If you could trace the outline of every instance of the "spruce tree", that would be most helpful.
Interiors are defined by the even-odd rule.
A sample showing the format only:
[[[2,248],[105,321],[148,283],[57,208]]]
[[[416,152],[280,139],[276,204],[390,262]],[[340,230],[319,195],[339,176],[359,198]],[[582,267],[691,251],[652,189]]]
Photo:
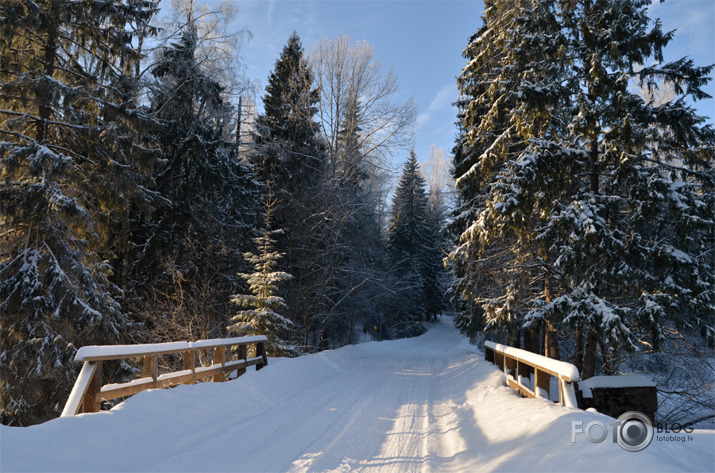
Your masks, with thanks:
[[[457,80],[460,94],[457,104],[459,112],[457,125],[459,132],[453,151],[453,171],[457,192],[457,205],[446,232],[453,239],[455,246],[448,259],[454,277],[450,294],[451,302],[456,311],[455,324],[464,334],[474,338],[483,328],[507,330],[511,344],[516,339],[524,315],[518,304],[520,295],[506,264],[509,257],[505,249],[511,246],[508,236],[503,234],[487,242],[478,239],[474,234],[481,209],[486,208],[488,184],[502,168],[507,157],[517,151],[521,145],[514,135],[506,111],[513,106],[514,95],[502,92],[515,90],[518,78],[504,73],[501,64],[505,61],[512,33],[517,29],[515,23],[522,5],[519,1],[510,3],[485,1],[485,11],[482,18],[483,27],[469,39],[469,43],[463,54],[468,63]],[[503,308],[497,311],[490,310],[493,301],[505,301],[509,304],[501,304]],[[501,100],[492,100],[498,93]]]
[[[0,419],[4,424],[25,425],[44,421],[58,415],[75,379],[75,367],[71,361],[77,345],[118,343],[133,332],[119,304],[120,289],[111,282],[112,268],[109,263],[125,250],[124,243],[129,230],[128,209],[152,205],[152,197],[145,192],[145,173],[154,163],[137,131],[147,118],[136,100],[137,84],[134,72],[142,54],[135,48],[141,38],[154,32],[148,24],[156,10],[153,2],[109,2],[46,0],[35,2],[4,1],[0,5],[0,191],[0,376],[5,384],[0,392]],[[104,378],[112,380],[113,372],[107,371]]]
[[[435,289],[438,285],[438,266],[440,259],[438,243],[438,229],[428,213],[428,199],[426,191],[426,182],[420,173],[416,155],[413,149],[403,169],[402,175],[394,195],[388,232],[388,251],[401,287],[401,293],[394,307],[399,319],[404,320],[430,318],[435,315],[437,295]]]
[[[160,339],[202,338],[220,336],[230,315],[229,297],[241,282],[235,274],[245,269],[240,253],[253,246],[249,235],[259,212],[258,189],[247,166],[237,159],[236,145],[228,139],[234,126],[231,118],[234,113],[223,85],[214,79],[197,56],[201,43],[198,33],[200,25],[188,9],[186,22],[177,40],[158,50],[156,60],[149,69],[153,78],[149,91],[152,112],[156,123],[151,132],[160,149],[164,165],[155,169],[151,190],[162,198],[162,203],[149,218],[139,221],[135,229],[130,280],[135,312],[147,323],[148,335]]]
[[[484,27],[468,47],[472,58],[461,78],[463,84],[481,83],[462,113],[464,143],[461,150],[476,163],[459,177],[458,186],[467,204],[470,189],[478,189],[482,198],[470,205],[454,258],[465,263],[470,250],[482,266],[497,257],[508,271],[509,283],[504,290],[485,289],[477,271],[462,273],[460,284],[474,288],[472,303],[485,310],[487,321],[512,319],[516,307],[524,325],[574,330],[574,360],[585,378],[594,375],[598,363],[607,373],[618,368],[613,363],[619,351],[637,349],[644,344],[657,348],[664,341],[666,327],[690,327],[713,339],[713,269],[712,265],[713,203],[713,152],[715,133],[685,100],[708,97],[701,89],[712,67],[697,67],[688,59],[663,64],[663,50],[673,36],[647,17],[646,2],[619,1],[581,2],[530,1],[488,4]],[[660,80],[674,84],[678,99],[657,106],[628,87],[632,80],[651,88]],[[501,60],[482,69],[473,67],[495,52]],[[656,65],[639,68],[654,58]]]
[[[316,104],[319,100],[318,91],[313,88],[312,74],[304,55],[300,38],[294,30],[274,66],[274,70],[270,75],[263,100],[264,112],[258,119],[256,140],[256,150],[253,154],[252,159],[263,182],[273,181],[277,194],[284,192],[290,194],[312,188],[319,184],[325,168],[325,157],[317,133],[317,124],[313,121],[317,111]]]
[[[277,201],[269,195],[264,203],[265,217],[265,227],[255,239],[257,251],[244,253],[245,260],[256,270],[252,273],[244,273],[240,275],[246,281],[252,294],[239,294],[232,297],[231,301],[244,309],[240,311],[230,320],[233,324],[228,327],[229,331],[233,332],[239,335],[264,335],[268,337],[267,352],[275,357],[293,353],[293,347],[284,339],[293,323],[280,313],[286,311],[287,307],[283,298],[279,296],[278,285],[293,278],[290,274],[276,270],[279,260],[283,255],[275,251],[273,247],[274,243],[273,236],[280,234],[282,230],[271,230],[271,220]]]
[[[326,208],[325,181],[326,159],[323,146],[317,134],[317,125],[314,121],[318,91],[314,89],[312,75],[304,54],[299,36],[294,31],[276,62],[263,98],[264,112],[258,119],[255,143],[249,159],[262,183],[271,182],[272,191],[277,201],[277,209],[273,217],[276,228],[285,230],[281,235],[276,235],[276,251],[285,254],[284,270],[295,277],[286,284],[285,296],[289,310],[288,316],[296,325],[295,337],[303,339],[299,343],[307,347],[315,344],[310,339],[319,329],[329,304],[324,292],[329,285],[330,264],[326,260]]]

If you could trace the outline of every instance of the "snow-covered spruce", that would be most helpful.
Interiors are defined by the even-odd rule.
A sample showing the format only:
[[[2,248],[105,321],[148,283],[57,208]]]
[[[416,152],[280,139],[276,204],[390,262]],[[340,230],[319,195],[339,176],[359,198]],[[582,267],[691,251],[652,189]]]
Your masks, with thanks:
[[[138,78],[134,70],[142,55],[130,33],[147,36],[154,34],[148,23],[156,11],[153,3],[128,1],[120,9],[103,2],[78,1],[6,2],[0,7],[0,37],[0,129],[0,217],[0,335],[0,423],[22,425],[40,422],[57,416],[75,377],[71,359],[77,346],[94,343],[116,343],[123,339],[130,325],[117,302],[122,293],[115,284],[112,263],[124,253],[130,209],[151,206],[153,198],[145,189],[146,177],[138,168],[150,168],[155,161],[139,131],[148,123],[147,112],[134,101]],[[113,372],[108,368],[104,374],[111,379]]]
[[[268,339],[266,350],[272,356],[282,356],[295,352],[286,339],[286,335],[293,326],[293,322],[280,313],[286,313],[287,307],[283,298],[278,295],[279,284],[294,278],[288,273],[277,270],[278,261],[283,255],[275,251],[273,236],[282,232],[282,230],[271,230],[272,218],[277,202],[269,193],[264,204],[265,218],[265,227],[260,235],[255,238],[257,249],[256,253],[247,252],[243,255],[247,262],[253,266],[255,271],[249,274],[240,274],[246,281],[252,294],[239,294],[232,296],[231,301],[242,308],[231,320],[232,324],[228,327],[229,331],[233,332],[239,335],[265,335]]]
[[[616,373],[628,351],[658,349],[678,342],[683,333],[700,335],[713,344],[715,304],[713,159],[715,131],[687,102],[708,97],[701,89],[713,67],[697,67],[688,59],[663,64],[663,49],[673,37],[647,16],[647,2],[565,2],[526,0],[510,3],[486,1],[482,27],[471,39],[464,53],[468,61],[459,79],[461,132],[455,152],[455,174],[461,204],[451,229],[457,246],[450,258],[457,277],[454,289],[459,325],[466,333],[485,326],[506,329],[513,344],[523,335],[532,346],[534,334],[544,332],[549,356],[569,355],[586,379],[597,372]],[[674,94],[669,101],[656,102],[641,94],[632,84],[650,91],[669,83]],[[558,347],[557,333],[570,344]]]

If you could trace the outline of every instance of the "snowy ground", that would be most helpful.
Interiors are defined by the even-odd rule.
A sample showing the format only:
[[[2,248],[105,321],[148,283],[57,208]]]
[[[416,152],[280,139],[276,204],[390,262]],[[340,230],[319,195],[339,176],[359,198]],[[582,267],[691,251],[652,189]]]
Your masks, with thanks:
[[[258,472],[359,471],[392,472],[436,471],[443,472],[509,471],[715,471],[715,431],[696,431],[690,434],[658,434],[650,446],[639,453],[628,453],[610,440],[594,445],[581,434],[572,443],[572,421],[608,423],[613,420],[600,414],[561,407],[543,400],[521,399],[503,385],[502,375],[466,342],[445,318],[421,337],[380,343],[372,342],[294,359],[271,359],[269,365],[259,372],[252,371],[231,383],[208,383],[140,393],[111,411],[58,419],[31,428],[0,427],[0,471],[239,471]]]

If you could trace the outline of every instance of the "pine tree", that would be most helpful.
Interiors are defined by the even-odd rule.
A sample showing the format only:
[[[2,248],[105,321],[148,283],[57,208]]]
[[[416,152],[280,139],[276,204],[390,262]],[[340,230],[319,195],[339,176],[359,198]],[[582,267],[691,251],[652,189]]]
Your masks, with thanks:
[[[686,95],[696,100],[707,97],[702,88],[712,67],[695,67],[689,59],[663,64],[663,49],[673,37],[649,20],[645,7],[649,2],[579,2],[527,1],[489,4],[484,26],[468,48],[472,58],[462,76],[462,84],[479,84],[463,112],[464,154],[475,163],[457,179],[467,213],[455,259],[465,262],[471,253],[482,264],[495,259],[508,271],[509,285],[493,297],[476,272],[463,272],[460,284],[474,289],[472,303],[484,310],[488,321],[513,319],[515,311],[527,326],[541,325],[548,334],[560,326],[574,331],[574,360],[586,378],[594,374],[599,353],[604,371],[617,369],[611,362],[621,350],[633,350],[644,344],[656,347],[664,340],[666,326],[690,326],[712,340],[713,288],[712,253],[713,211],[712,162],[715,133],[686,101]],[[679,99],[659,106],[645,100],[628,87],[632,79],[649,88],[659,80],[674,83]],[[482,68],[476,66],[496,52],[500,60]],[[660,63],[640,69],[651,57]],[[469,203],[471,188],[481,197]]]
[[[275,251],[273,247],[274,243],[272,236],[280,234],[282,230],[271,230],[271,219],[276,207],[277,201],[271,197],[270,192],[264,204],[265,216],[265,227],[262,231],[261,235],[255,238],[257,253],[248,252],[244,253],[245,260],[254,267],[254,273],[240,275],[247,283],[252,294],[248,295],[241,294],[232,296],[231,301],[244,309],[231,319],[234,325],[228,326],[229,330],[240,335],[266,335],[268,339],[267,352],[275,357],[293,353],[293,349],[284,338],[294,324],[279,312],[286,312],[287,307],[283,298],[278,295],[278,285],[293,278],[287,272],[277,271],[278,261],[283,255]]]
[[[34,2],[0,2],[0,176],[0,209],[0,376],[5,384],[0,392],[0,421],[22,426],[47,420],[58,414],[74,382],[75,370],[71,362],[77,345],[117,343],[132,333],[119,304],[120,289],[110,282],[113,268],[107,263],[121,253],[128,228],[128,208],[151,205],[151,197],[144,191],[145,175],[154,162],[136,131],[146,118],[135,100],[137,88],[134,72],[141,56],[132,41],[154,33],[148,22],[156,11],[152,2],[107,2],[49,0]],[[111,380],[114,374],[107,370],[106,377]]]

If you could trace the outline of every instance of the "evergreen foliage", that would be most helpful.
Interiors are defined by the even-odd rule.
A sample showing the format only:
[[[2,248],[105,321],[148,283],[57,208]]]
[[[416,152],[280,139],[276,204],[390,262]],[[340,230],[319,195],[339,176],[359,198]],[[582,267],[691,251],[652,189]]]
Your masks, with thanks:
[[[458,246],[451,256],[457,276],[457,290],[462,303],[480,308],[487,326],[538,327],[549,333],[557,328],[574,334],[574,360],[586,378],[594,374],[597,364],[606,372],[613,372],[619,353],[646,345],[657,348],[666,338],[667,327],[687,327],[713,339],[713,152],[715,133],[685,100],[706,98],[701,89],[713,67],[697,67],[687,59],[664,64],[662,51],[673,36],[647,17],[647,2],[537,1],[487,2],[483,26],[464,52],[468,62],[459,81],[464,99],[461,115],[462,129],[455,166],[462,207],[457,220]],[[674,84],[678,98],[658,106],[638,95],[629,85],[634,81],[649,89],[661,81]],[[509,284],[493,285],[483,279],[485,273]],[[553,339],[547,335],[548,354],[558,356]],[[652,59],[658,61],[655,65],[638,68]]]
[[[228,140],[232,126],[233,109],[226,99],[223,86],[211,77],[196,57],[199,41],[196,22],[191,11],[189,17],[178,41],[160,50],[158,59],[150,69],[154,79],[149,96],[156,125],[152,130],[161,151],[164,165],[154,172],[152,190],[163,198],[163,203],[148,220],[139,220],[135,226],[135,244],[129,276],[130,286],[139,302],[136,310],[151,327],[172,326],[176,330],[167,330],[164,336],[170,339],[220,336],[230,315],[230,310],[226,302],[239,283],[235,273],[243,269],[240,253],[251,246],[249,236],[259,214],[258,188],[247,166],[236,159],[236,145]],[[166,316],[156,319],[155,314],[157,305],[166,307]]]
[[[137,131],[147,118],[134,99],[137,85],[133,72],[141,56],[134,43],[155,31],[147,24],[156,11],[153,2],[135,1],[104,2],[55,0],[32,2],[0,2],[0,163],[1,185],[0,246],[0,375],[4,385],[0,393],[0,420],[5,424],[25,425],[40,422],[57,415],[70,390],[75,376],[71,361],[77,345],[118,343],[126,338],[128,323],[117,300],[122,291],[110,281],[112,269],[108,263],[123,251],[129,228],[128,209],[151,206],[153,199],[142,187],[146,180],[143,172],[151,168],[154,157],[146,149]],[[107,370],[107,379],[111,380],[115,374]]]
[[[395,271],[385,270],[390,260],[385,236],[388,181],[384,158],[406,141],[416,113],[412,102],[394,104],[388,99],[398,91],[394,73],[384,75],[367,42],[348,51],[363,59],[346,84],[349,92],[329,128],[316,118],[321,94],[296,32],[292,34],[278,59],[263,98],[264,112],[251,128],[252,144],[236,142],[241,119],[230,99],[237,84],[248,85],[232,61],[231,41],[217,33],[230,8],[208,13],[190,1],[171,3],[177,12],[168,28],[170,40],[154,46],[150,62],[141,51],[158,31],[149,24],[158,10],[158,2],[143,0],[46,0],[22,2],[0,0],[0,379],[0,423],[26,426],[56,417],[67,398],[79,366],[71,361],[78,346],[223,337],[226,332],[267,334],[272,355],[290,355],[354,343],[366,324],[398,314],[398,321],[433,315],[440,309],[438,244],[426,238],[437,235],[440,223],[427,209],[424,181],[419,182],[419,236],[398,260],[394,250]],[[103,365],[103,382],[123,382],[136,368],[131,361]],[[419,304],[399,315],[412,298],[411,290],[419,291]]]
[[[329,279],[326,247],[327,243],[325,227],[328,222],[324,215],[327,205],[325,181],[326,159],[322,144],[317,134],[317,125],[314,121],[318,92],[313,88],[311,71],[303,55],[303,49],[299,36],[293,32],[275,65],[263,98],[264,112],[258,119],[254,148],[249,158],[262,182],[269,182],[278,202],[274,217],[275,226],[284,230],[284,234],[276,235],[276,251],[285,255],[285,270],[294,277],[286,284],[285,295],[289,311],[288,316],[296,325],[298,344],[308,347],[310,334],[315,332],[319,317],[327,312],[325,293]]]
[[[428,320],[437,315],[440,308],[439,273],[440,250],[438,244],[439,229],[434,219],[430,218],[428,211],[428,199],[425,180],[420,173],[416,155],[413,149],[403,169],[402,175],[393,198],[391,216],[388,231],[388,251],[400,284],[400,296],[396,302],[394,309],[399,320],[420,319],[424,318]]]
[[[312,88],[313,80],[309,65],[305,59],[300,38],[294,30],[282,51],[269,78],[266,93],[263,98],[264,112],[258,119],[258,132],[255,138],[258,151],[253,154],[252,159],[263,182],[272,181],[277,191],[291,194],[313,188],[320,183],[325,167],[325,157],[316,132],[318,126],[313,120],[317,111],[316,104],[319,99],[318,91]]]
[[[271,217],[276,208],[277,200],[271,199],[270,192],[264,205],[265,215],[265,227],[259,236],[255,238],[257,253],[249,252],[244,253],[245,260],[252,265],[255,271],[249,274],[244,273],[240,275],[247,283],[252,294],[248,295],[244,294],[234,295],[231,301],[244,309],[231,319],[232,325],[227,329],[240,335],[266,335],[268,339],[267,352],[273,356],[284,356],[293,352],[292,348],[283,338],[288,331],[294,324],[280,313],[286,311],[287,307],[283,298],[278,295],[278,285],[282,282],[290,280],[292,276],[286,272],[276,271],[279,259],[284,256],[273,250],[274,241],[272,236],[280,234],[282,230],[271,230]]]

